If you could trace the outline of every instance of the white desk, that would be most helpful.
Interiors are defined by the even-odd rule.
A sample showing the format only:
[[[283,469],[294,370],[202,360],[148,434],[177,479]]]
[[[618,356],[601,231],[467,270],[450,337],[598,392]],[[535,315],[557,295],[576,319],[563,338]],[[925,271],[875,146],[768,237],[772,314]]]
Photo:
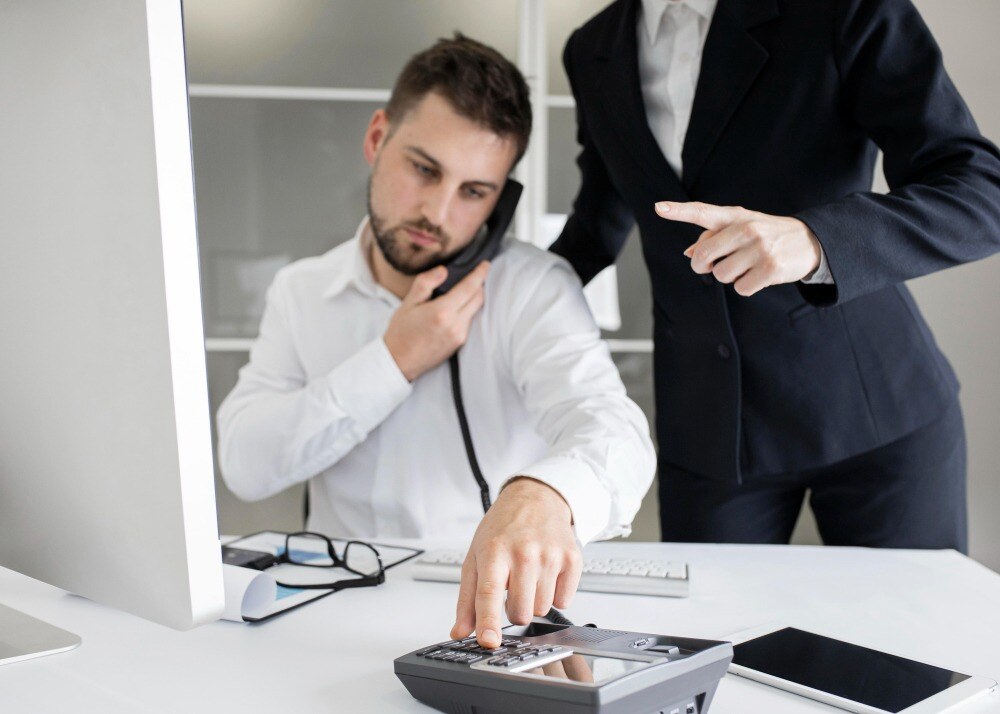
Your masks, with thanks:
[[[185,633],[175,632],[66,593],[0,568],[0,601],[80,635],[84,644],[75,651],[0,667],[0,713],[110,712],[431,712],[409,696],[392,672],[392,659],[406,652],[447,638],[452,621],[457,585],[412,581],[405,565],[390,570],[384,586],[341,592],[257,626],[219,622]],[[767,621],[779,621],[1000,681],[1000,576],[953,551],[887,551],[813,547],[723,546],[613,543],[596,545],[592,552],[626,553],[635,557],[665,557],[688,561],[692,572],[692,597],[679,599],[580,593],[566,614],[577,623],[594,622],[603,627],[718,639],[729,633]],[[710,712],[837,712],[825,706],[729,675],[722,682]],[[1000,696],[986,696],[962,708],[962,712],[1000,712]]]

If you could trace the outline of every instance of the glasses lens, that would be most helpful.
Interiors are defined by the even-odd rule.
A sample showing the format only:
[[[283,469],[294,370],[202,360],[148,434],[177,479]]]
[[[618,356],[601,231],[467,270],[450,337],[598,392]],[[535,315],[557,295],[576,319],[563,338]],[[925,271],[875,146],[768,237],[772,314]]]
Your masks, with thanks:
[[[347,545],[345,553],[345,558],[347,566],[350,570],[368,576],[377,574],[381,568],[377,551],[372,547],[366,544],[353,542]]]
[[[329,555],[327,539],[307,534],[290,536],[288,540],[288,559],[290,563],[320,566],[332,566],[333,562]]]

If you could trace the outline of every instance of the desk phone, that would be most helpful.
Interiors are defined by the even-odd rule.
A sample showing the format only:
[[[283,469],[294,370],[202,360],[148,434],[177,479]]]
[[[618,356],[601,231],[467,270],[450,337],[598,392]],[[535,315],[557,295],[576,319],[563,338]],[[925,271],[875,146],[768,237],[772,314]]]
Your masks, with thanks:
[[[440,711],[465,714],[537,714],[599,713],[604,714],[701,714],[707,711],[719,681],[726,672],[734,653],[730,642],[715,641],[558,624],[534,622],[526,626],[505,627],[501,647],[490,650],[480,647],[474,637],[444,642],[406,654],[394,661],[394,671],[413,697]]]

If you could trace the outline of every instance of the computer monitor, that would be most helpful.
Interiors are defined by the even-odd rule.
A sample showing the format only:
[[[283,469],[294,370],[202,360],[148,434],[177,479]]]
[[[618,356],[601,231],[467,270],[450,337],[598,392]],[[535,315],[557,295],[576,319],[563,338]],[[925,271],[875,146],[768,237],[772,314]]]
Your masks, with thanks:
[[[180,0],[58,2],[5,1],[0,38],[0,237],[0,564],[71,592],[174,628],[185,629],[217,618],[223,610],[223,583],[215,500]],[[0,652],[12,620],[19,617],[0,607]]]

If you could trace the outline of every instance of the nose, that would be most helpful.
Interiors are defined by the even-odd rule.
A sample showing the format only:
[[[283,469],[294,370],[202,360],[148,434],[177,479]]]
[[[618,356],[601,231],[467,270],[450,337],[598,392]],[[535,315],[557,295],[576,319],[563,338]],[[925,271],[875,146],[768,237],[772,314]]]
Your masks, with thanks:
[[[439,228],[443,228],[445,224],[451,204],[454,193],[450,188],[442,183],[428,189],[424,196],[422,211],[426,220]]]

